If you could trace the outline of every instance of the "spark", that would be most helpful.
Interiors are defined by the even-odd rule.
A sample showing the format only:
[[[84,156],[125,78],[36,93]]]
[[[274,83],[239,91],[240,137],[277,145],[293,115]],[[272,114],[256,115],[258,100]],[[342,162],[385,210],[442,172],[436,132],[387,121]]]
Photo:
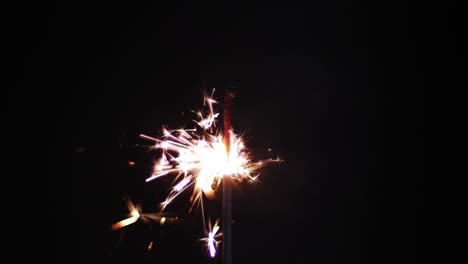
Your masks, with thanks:
[[[151,240],[147,247],[147,251],[150,252],[153,246],[154,242],[152,241]]]
[[[138,211],[135,210],[130,212],[130,217],[120,221],[112,225],[112,230],[116,230],[131,224],[135,223],[140,217],[140,215]]]
[[[117,230],[123,227],[127,226],[136,222],[141,217],[140,213],[140,209],[135,206],[131,200],[127,200],[127,208],[128,208],[130,212],[128,218],[122,220],[116,223],[111,226],[112,230]]]
[[[220,241],[216,239],[221,236],[222,236],[222,233],[216,233],[218,232],[220,228],[218,224],[219,220],[218,218],[215,223],[214,223],[212,228],[211,226],[211,222],[209,222],[209,228],[207,232],[207,237],[199,239],[202,241],[205,241],[210,257],[213,258],[216,256],[218,245]]]
[[[216,253],[216,245],[214,245],[218,242],[215,239],[215,235],[218,230],[219,230],[219,226],[216,226],[213,231],[209,232],[208,235],[208,245],[210,253],[210,255],[212,258],[215,257]]]
[[[177,217],[171,217],[169,213],[142,213],[142,210],[140,206],[135,206],[131,200],[127,200],[127,206],[130,212],[128,215],[128,217],[113,224],[111,227],[112,230],[117,230],[130,225],[140,220],[146,223],[154,222],[159,222],[162,227],[166,223],[180,223],[182,220]]]

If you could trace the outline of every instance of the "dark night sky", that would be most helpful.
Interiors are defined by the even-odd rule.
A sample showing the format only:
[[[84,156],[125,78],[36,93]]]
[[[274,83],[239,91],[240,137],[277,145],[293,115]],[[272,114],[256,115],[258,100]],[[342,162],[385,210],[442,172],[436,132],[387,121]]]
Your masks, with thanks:
[[[46,255],[57,263],[127,263],[131,259],[136,263],[211,263],[195,240],[202,230],[194,223],[164,227],[136,224],[127,228],[119,245],[117,239],[123,232],[109,232],[110,225],[125,216],[125,194],[148,205],[164,189],[162,185],[143,183],[153,154],[134,146],[143,142],[136,136],[140,133],[156,135],[163,124],[178,126],[185,124],[180,114],[202,106],[202,88],[216,88],[215,97],[221,99],[228,84],[238,87],[238,97],[234,99],[232,118],[235,131],[248,136],[247,144],[258,160],[268,156],[267,147],[286,161],[266,167],[257,186],[244,185],[234,190],[233,263],[413,263],[426,253],[422,244],[425,228],[422,215],[424,204],[424,146],[418,130],[424,123],[423,89],[412,85],[410,76],[422,76],[413,67],[417,56],[414,26],[410,21],[410,11],[406,5],[390,2],[377,3],[324,1],[319,0],[300,5],[265,3],[260,4],[218,3],[202,5],[198,2],[161,5],[158,1],[143,4],[63,2],[29,8],[16,17],[15,48],[21,73],[17,76],[17,86],[30,89],[31,113],[39,122],[27,130],[43,152],[34,154],[47,160],[33,189],[39,193],[32,201],[40,205],[35,213],[46,223],[32,239],[35,255]],[[151,256],[147,255],[144,247],[151,238],[156,242]],[[129,169],[127,160],[135,160],[138,164]]]

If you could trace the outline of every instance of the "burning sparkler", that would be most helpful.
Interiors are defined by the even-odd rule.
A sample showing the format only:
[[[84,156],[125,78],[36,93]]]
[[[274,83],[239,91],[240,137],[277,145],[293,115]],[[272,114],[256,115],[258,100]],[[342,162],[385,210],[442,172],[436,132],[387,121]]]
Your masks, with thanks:
[[[160,204],[163,211],[173,200],[189,187],[193,187],[192,195],[190,199],[192,206],[202,200],[202,193],[209,199],[214,197],[215,192],[223,177],[231,177],[231,179],[239,181],[244,180],[255,182],[258,176],[257,171],[267,163],[281,161],[277,159],[272,159],[255,162],[251,162],[242,138],[235,134],[230,130],[224,135],[229,135],[229,153],[227,149],[225,139],[220,131],[216,129],[216,119],[220,114],[214,112],[213,104],[218,103],[210,96],[203,99],[209,110],[205,116],[201,111],[197,113],[199,120],[195,121],[196,127],[191,129],[170,130],[163,127],[163,139],[158,139],[142,134],[141,137],[155,142],[154,148],[163,150],[162,157],[155,163],[154,172],[146,181],[148,182],[163,176],[176,173],[175,183],[165,201]]]
[[[160,139],[141,134],[140,137],[154,142],[152,148],[162,150],[161,157],[155,162],[153,174],[145,180],[148,182],[169,175],[175,175],[174,183],[166,199],[160,205],[161,212],[166,209],[170,203],[186,190],[191,190],[189,214],[194,207],[201,208],[204,228],[206,227],[203,209],[203,198],[214,199],[218,188],[221,184],[223,178],[229,181],[223,185],[231,184],[231,181],[239,182],[245,180],[252,182],[257,180],[259,169],[269,163],[282,161],[278,158],[252,162],[247,149],[242,138],[234,133],[230,126],[230,116],[225,107],[224,118],[224,132],[215,125],[220,114],[214,111],[214,104],[219,103],[213,98],[214,88],[212,94],[204,97],[204,104],[208,110],[196,112],[198,120],[194,120],[195,126],[189,129],[178,129],[174,130],[163,127],[163,135]],[[211,258],[215,256],[217,242],[214,238],[220,235],[217,220],[212,229],[210,224],[208,235],[206,239]],[[143,217],[136,209],[129,206],[130,217],[113,225],[115,229],[128,225]]]

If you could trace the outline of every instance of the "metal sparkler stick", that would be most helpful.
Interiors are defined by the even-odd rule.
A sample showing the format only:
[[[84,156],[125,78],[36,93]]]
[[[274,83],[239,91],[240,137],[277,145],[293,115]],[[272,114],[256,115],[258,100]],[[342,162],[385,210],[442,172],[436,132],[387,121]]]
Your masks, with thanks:
[[[232,244],[231,246],[232,238],[232,232],[231,228],[232,222],[232,182],[231,175],[223,175],[222,181],[223,187],[223,264],[232,264]],[[224,121],[224,143],[226,148],[228,160],[230,155],[231,121],[231,114],[232,100],[235,96],[234,91],[228,89],[225,96],[224,101],[224,116],[223,114]]]

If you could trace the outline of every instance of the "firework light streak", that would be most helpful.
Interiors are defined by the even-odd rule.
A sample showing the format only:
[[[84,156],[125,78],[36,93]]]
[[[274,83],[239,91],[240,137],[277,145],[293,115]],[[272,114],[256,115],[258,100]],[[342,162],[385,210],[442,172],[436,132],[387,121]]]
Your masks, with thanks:
[[[194,120],[195,127],[191,129],[180,129],[172,130],[164,127],[162,130],[163,136],[158,139],[141,133],[140,137],[155,142],[152,148],[162,150],[161,156],[155,163],[152,175],[145,180],[149,182],[164,176],[175,175],[173,184],[166,199],[160,205],[161,213],[182,193],[187,190],[191,190],[189,214],[196,204],[202,211],[204,229],[206,230],[205,216],[203,210],[203,197],[214,200],[217,189],[221,184],[223,177],[228,177],[235,182],[246,180],[252,183],[257,181],[259,175],[258,170],[269,163],[282,161],[278,159],[270,159],[254,162],[250,160],[249,152],[246,148],[243,139],[232,131],[222,131],[215,126],[220,113],[215,113],[213,105],[219,103],[213,98],[214,88],[211,96],[204,96],[204,104],[209,109],[204,113],[200,111],[196,113],[198,120]],[[113,230],[118,229],[133,223],[140,219],[152,219],[147,215],[142,215],[133,205],[129,205],[130,214],[128,218],[113,225]],[[211,258],[215,256],[217,242],[214,238],[220,236],[217,220],[212,229],[210,223],[208,237],[203,239],[207,242]],[[167,219],[162,220],[161,215],[155,216],[160,221],[167,221]]]

